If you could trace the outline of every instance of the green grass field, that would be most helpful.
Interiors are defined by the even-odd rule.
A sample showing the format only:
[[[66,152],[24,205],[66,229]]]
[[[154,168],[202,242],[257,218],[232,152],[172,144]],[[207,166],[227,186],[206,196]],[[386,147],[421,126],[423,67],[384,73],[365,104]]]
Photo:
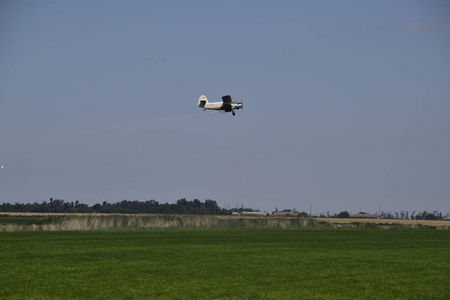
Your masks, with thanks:
[[[0,299],[62,299],[66,298],[113,299],[450,299],[450,230],[440,230],[314,229],[250,229],[238,230],[216,229],[170,229],[166,230],[129,230],[30,232],[0,232]]]

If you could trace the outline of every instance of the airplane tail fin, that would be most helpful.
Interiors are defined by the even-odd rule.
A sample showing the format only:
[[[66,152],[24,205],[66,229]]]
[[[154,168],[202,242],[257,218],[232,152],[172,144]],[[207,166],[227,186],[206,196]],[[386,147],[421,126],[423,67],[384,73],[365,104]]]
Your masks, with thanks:
[[[199,98],[198,102],[198,106],[202,108],[204,108],[204,107],[208,102],[208,101],[205,95],[201,95]]]

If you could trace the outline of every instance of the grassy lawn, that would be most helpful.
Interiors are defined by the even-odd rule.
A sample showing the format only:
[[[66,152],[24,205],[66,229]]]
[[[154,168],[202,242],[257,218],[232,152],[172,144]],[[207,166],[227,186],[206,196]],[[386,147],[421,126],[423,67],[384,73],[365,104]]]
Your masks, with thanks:
[[[321,229],[251,229],[237,230],[215,229],[173,229],[167,230],[69,231],[43,232],[0,232],[0,299],[53,299],[76,298],[103,299],[269,299],[450,299],[450,230],[392,230],[358,229],[333,230]]]

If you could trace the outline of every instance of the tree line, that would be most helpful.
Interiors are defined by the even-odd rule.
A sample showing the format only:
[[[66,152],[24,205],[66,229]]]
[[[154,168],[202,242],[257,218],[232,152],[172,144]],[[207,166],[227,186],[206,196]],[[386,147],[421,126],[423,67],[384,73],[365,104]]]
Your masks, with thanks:
[[[395,212],[395,213],[381,211],[379,214],[376,214],[377,217],[381,219],[393,219],[416,220],[450,220],[450,213],[445,214],[441,212],[436,211],[428,212],[424,210],[423,212],[417,212],[413,211],[410,215],[408,211]],[[343,211],[338,214],[332,215],[329,214],[325,215],[321,214],[321,217],[340,218],[349,218],[351,217],[350,213],[346,211]],[[358,213],[361,214],[368,214],[363,212]]]
[[[36,202],[23,204],[24,203],[4,203],[0,205],[0,212],[25,212],[48,213],[108,213],[131,214],[145,213],[166,214],[193,214],[224,215],[231,214],[232,210],[223,209],[219,207],[216,201],[208,199],[203,202],[197,199],[190,201],[183,199],[179,199],[175,204],[161,203],[155,200],[150,200],[142,202],[137,200],[131,201],[125,200],[114,203],[109,203],[105,200],[102,204],[98,203],[91,206],[76,201],[68,202],[61,199],[56,199],[50,198],[50,201],[44,201],[41,203]]]
[[[410,215],[408,211],[394,212],[396,213],[387,212],[383,212],[383,210],[380,214],[380,218],[385,219],[404,219],[409,220],[407,219],[414,220],[449,220],[450,218],[450,214],[448,213],[445,214],[437,211],[429,212],[425,211],[419,212],[413,211]]]
[[[160,203],[155,200],[142,201],[134,200],[133,201],[125,200],[114,203],[105,202],[95,204],[91,206],[77,201],[68,202],[62,199],[56,199],[50,198],[50,201],[46,201],[30,203],[4,203],[0,204],[0,212],[24,212],[47,213],[105,213],[128,214],[150,213],[157,214],[184,214],[207,215],[230,215],[234,213],[245,212],[253,212],[258,210],[243,207],[230,209],[220,208],[215,200],[208,199],[203,202],[197,199],[190,201],[184,198],[177,200],[174,204],[164,203]],[[379,219],[399,219],[422,220],[450,220],[450,214],[436,211],[430,212],[425,211],[417,212],[413,211],[411,214],[407,211],[395,212],[382,212],[376,214]],[[336,214],[320,214],[319,217],[330,218],[349,218],[350,214],[346,210]],[[299,217],[311,217],[307,212],[300,212]],[[365,212],[360,212],[360,214],[365,214]],[[292,210],[283,210],[287,212]]]

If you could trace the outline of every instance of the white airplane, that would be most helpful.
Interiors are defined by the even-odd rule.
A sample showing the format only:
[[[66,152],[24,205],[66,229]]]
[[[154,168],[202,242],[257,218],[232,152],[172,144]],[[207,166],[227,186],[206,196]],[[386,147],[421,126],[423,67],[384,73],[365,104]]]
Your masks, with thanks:
[[[206,111],[206,109],[213,110],[223,110],[226,112],[230,112],[231,110],[233,117],[235,114],[235,109],[237,110],[242,108],[243,110],[243,102],[236,102],[232,101],[232,99],[230,95],[223,96],[222,98],[223,102],[208,102],[208,101],[205,95],[201,95],[199,98],[198,102],[198,106],[202,108]]]

